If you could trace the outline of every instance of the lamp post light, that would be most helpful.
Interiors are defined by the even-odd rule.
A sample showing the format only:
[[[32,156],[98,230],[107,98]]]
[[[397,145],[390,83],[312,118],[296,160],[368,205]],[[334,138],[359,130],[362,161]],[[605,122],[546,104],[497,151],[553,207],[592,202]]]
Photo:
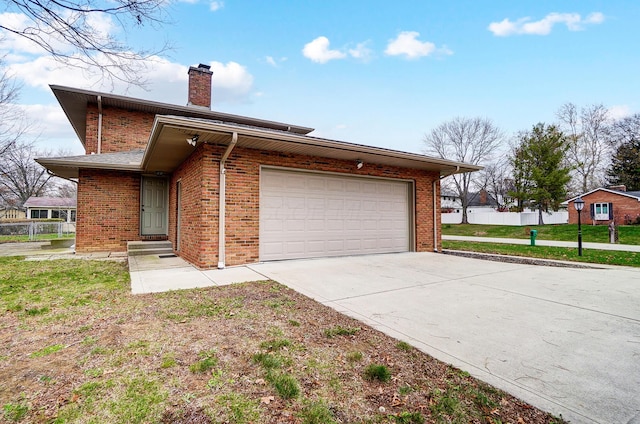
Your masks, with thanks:
[[[581,221],[581,211],[583,210],[585,202],[584,201],[580,196],[579,198],[578,198],[574,201],[574,205],[578,215],[578,255],[582,257],[582,242]]]

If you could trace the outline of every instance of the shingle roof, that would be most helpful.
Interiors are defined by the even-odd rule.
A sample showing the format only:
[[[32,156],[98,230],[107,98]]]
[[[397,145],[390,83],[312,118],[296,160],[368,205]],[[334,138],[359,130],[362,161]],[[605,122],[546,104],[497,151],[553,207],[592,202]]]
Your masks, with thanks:
[[[85,155],[70,156],[64,157],[55,157],[45,158],[49,161],[54,160],[64,160],[65,162],[74,163],[78,165],[98,166],[101,165],[115,166],[119,165],[124,166],[140,166],[144,152],[144,150],[133,150],[121,152]]]
[[[48,208],[75,208],[77,203],[75,198],[48,197],[39,197],[31,196],[24,204],[24,208],[33,208],[37,207]]]

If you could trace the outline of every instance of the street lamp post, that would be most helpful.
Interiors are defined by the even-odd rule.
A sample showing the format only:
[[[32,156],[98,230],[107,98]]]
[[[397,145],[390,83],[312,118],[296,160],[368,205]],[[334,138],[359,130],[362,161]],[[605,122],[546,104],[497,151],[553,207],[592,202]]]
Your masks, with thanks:
[[[581,211],[583,210],[585,202],[584,201],[580,196],[579,198],[578,198],[574,201],[574,205],[578,215],[578,255],[582,257],[582,242],[581,221]]]

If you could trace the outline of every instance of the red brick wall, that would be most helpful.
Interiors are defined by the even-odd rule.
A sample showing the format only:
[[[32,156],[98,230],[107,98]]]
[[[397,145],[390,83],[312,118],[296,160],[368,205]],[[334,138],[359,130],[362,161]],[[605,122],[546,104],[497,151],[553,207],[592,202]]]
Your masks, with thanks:
[[[108,153],[146,148],[155,117],[155,114],[131,111],[117,108],[105,107],[103,109],[101,153]],[[98,110],[97,105],[88,105],[87,114],[86,139],[86,153],[98,153]]]
[[[414,180],[416,207],[415,215],[416,225],[415,234],[417,251],[430,251],[434,250],[433,229],[433,190],[432,181],[436,181],[437,193],[439,193],[439,173],[368,164],[360,170],[355,169],[354,162],[298,155],[293,155],[239,148],[235,148],[226,163],[226,266],[257,262],[259,258],[259,189],[260,165],[266,165],[350,174]],[[178,179],[182,180],[182,218],[180,255],[202,268],[212,268],[218,265],[218,230],[219,160],[226,148],[206,145],[199,148],[197,152],[176,171],[172,178],[170,196],[170,238],[176,246],[175,214],[176,202],[175,187]],[[202,199],[201,210],[197,210],[198,199]],[[439,212],[436,216],[437,226],[441,225]],[[439,210],[439,196],[436,196],[436,210]],[[436,245],[441,248],[440,239]]]
[[[140,240],[140,213],[140,174],[117,171],[89,170],[80,169],[77,198],[76,248],[77,252],[106,251],[126,251],[126,241]]]
[[[189,77],[188,92],[188,104],[210,108],[211,104],[212,80],[212,71],[200,68],[190,67],[188,73]]]
[[[170,181],[169,200],[169,239],[173,242],[174,249],[178,247],[177,234],[177,181],[181,182],[181,207],[180,238],[179,255],[200,267],[212,267],[211,258],[215,258],[215,262],[217,266],[218,220],[218,163],[212,163],[210,152],[213,148],[208,145],[201,145],[173,174]]]
[[[235,148],[227,161],[226,222],[226,266],[253,263],[259,261],[259,197],[260,165],[268,165],[310,170],[413,180],[415,190],[415,235],[417,252],[434,250],[433,227],[433,180],[439,193],[439,173],[369,164],[358,171],[353,162],[323,158]],[[177,206],[176,185],[180,179],[182,196],[180,255],[200,268],[215,268],[218,262],[219,161],[225,146],[202,145],[171,175],[169,193],[169,238],[177,248]],[[82,170],[80,176],[78,199],[77,248],[79,252],[107,250],[125,251],[127,241],[139,240],[140,174],[112,171],[90,171]],[[436,195],[436,210],[440,209],[440,197]],[[437,212],[436,217],[439,234],[440,216]],[[442,248],[439,238],[436,247]]]
[[[625,224],[625,215],[633,219],[640,215],[640,202],[636,199],[623,195],[602,191],[597,191],[586,196],[582,197],[585,203],[581,216],[581,222],[584,224],[603,224],[607,225],[611,222],[610,220],[602,221],[593,221],[590,216],[590,205],[594,203],[613,203],[613,207],[614,221],[619,225]],[[573,202],[568,202],[569,224],[577,224],[578,220],[577,213]]]

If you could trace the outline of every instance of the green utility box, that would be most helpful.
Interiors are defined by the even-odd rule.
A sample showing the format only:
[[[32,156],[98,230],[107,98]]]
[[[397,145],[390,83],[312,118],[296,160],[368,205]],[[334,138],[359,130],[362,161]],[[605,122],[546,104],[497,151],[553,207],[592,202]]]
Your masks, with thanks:
[[[535,246],[536,245],[535,243],[537,235],[537,230],[531,230],[530,233],[530,244],[531,246]]]

